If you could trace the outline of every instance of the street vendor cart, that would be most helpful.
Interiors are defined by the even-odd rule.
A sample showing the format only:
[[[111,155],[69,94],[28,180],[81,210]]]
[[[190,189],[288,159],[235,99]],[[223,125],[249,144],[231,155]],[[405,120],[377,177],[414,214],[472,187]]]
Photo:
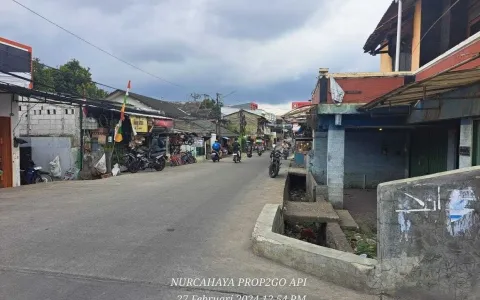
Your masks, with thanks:
[[[311,137],[296,137],[294,141],[294,158],[295,164],[303,166],[305,166],[305,157],[311,149],[312,148],[312,144],[313,138]]]

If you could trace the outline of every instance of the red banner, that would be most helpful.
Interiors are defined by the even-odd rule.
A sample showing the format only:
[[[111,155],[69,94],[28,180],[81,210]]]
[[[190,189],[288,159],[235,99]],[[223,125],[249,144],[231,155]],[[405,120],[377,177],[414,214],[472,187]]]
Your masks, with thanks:
[[[156,127],[173,128],[173,120],[159,119],[155,119],[154,122],[154,126]]]
[[[304,101],[306,102],[292,102],[292,109],[295,109],[307,106],[312,104],[312,102],[308,101]]]

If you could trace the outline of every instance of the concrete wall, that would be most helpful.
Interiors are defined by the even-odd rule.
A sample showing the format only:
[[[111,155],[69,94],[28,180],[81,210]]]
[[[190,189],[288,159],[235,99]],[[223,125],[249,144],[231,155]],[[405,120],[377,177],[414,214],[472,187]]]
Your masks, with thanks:
[[[345,134],[345,175],[344,184],[345,188],[374,188],[380,183],[405,178],[406,158],[406,154],[405,149],[407,141],[407,130],[402,130],[384,129],[380,131],[377,129],[347,130]]]
[[[68,137],[21,137],[29,143],[21,145],[21,147],[32,147],[32,159],[36,165],[41,166],[43,170],[50,171],[50,167],[49,163],[58,155],[60,160],[60,164],[62,171],[62,177],[68,169],[75,167],[78,159],[78,148],[72,148],[72,138]]]
[[[418,299],[475,299],[480,291],[480,202],[478,198],[480,194],[480,167],[473,167],[425,176],[385,183],[378,186],[378,258],[382,269],[383,283],[400,296],[407,291]],[[393,282],[396,287],[389,286]]]
[[[12,177],[13,177],[12,184],[13,187],[20,186],[20,155],[19,148],[14,147],[13,138],[19,136],[19,130],[18,125],[19,121],[19,115],[18,106],[17,102],[12,101],[12,94],[0,94],[0,116],[5,117],[9,117],[11,118],[12,140],[12,168],[13,172]],[[19,100],[16,97],[15,100]]]
[[[77,147],[80,145],[80,108],[71,105],[61,104],[56,105],[38,102],[34,99],[23,98],[23,101],[28,101],[34,103],[19,103],[18,107],[20,116],[19,131],[21,136],[68,136],[73,137],[73,145]]]
[[[312,144],[313,155],[309,161],[309,165],[308,167],[318,184],[326,184],[327,157],[327,132],[314,132],[313,146]]]

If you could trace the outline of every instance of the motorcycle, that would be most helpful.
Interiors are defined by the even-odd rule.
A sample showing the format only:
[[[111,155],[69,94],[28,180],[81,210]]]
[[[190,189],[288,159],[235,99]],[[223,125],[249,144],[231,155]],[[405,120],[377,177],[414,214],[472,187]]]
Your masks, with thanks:
[[[140,149],[130,149],[130,151],[125,154],[125,165],[130,173],[135,173],[140,170],[144,170],[148,168],[152,168],[157,171],[161,171],[166,167],[166,162],[168,158],[165,151],[154,153]]]
[[[236,151],[238,152],[233,153],[233,161],[236,163],[241,161],[241,155],[240,151]]]
[[[213,151],[211,153],[211,158],[214,163],[220,160],[220,157],[218,153],[219,152]]]
[[[53,180],[49,173],[44,171],[43,171],[41,166],[36,166],[34,162],[30,158],[29,162],[28,167],[20,170],[22,175],[21,177],[22,179],[22,184],[35,184],[43,182],[52,182]]]
[[[263,152],[263,147],[259,146],[257,149],[257,152],[258,156],[261,156]]]
[[[280,162],[282,154],[279,150],[273,150],[270,155],[269,175],[270,175],[271,178],[275,178],[278,174],[280,169],[281,161]]]
[[[251,146],[247,148],[247,157],[250,158],[252,157],[252,147]]]

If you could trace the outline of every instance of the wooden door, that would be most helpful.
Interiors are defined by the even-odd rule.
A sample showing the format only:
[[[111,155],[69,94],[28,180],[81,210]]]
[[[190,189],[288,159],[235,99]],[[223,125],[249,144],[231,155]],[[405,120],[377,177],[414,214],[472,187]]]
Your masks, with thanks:
[[[12,187],[13,183],[12,150],[12,142],[10,117],[0,117],[0,170],[2,170],[2,174],[0,177],[0,188]]]

